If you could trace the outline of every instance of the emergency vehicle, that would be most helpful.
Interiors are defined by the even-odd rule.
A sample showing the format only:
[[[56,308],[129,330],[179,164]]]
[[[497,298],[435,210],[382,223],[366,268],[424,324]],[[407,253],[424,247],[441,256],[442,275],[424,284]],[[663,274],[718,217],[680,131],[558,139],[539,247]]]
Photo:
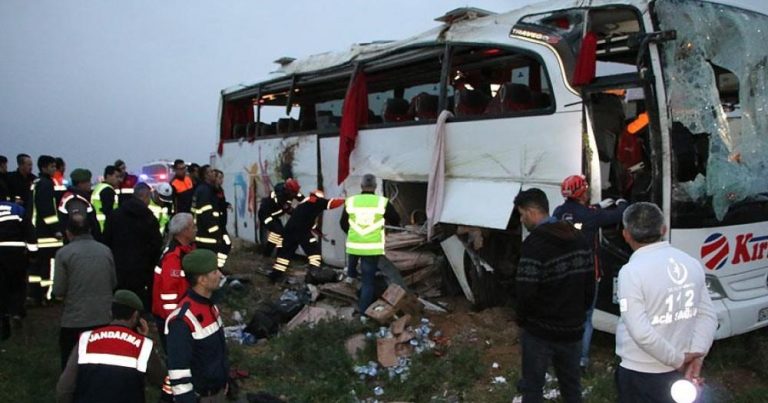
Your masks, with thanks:
[[[663,207],[671,243],[702,260],[719,321],[718,338],[744,333],[768,325],[768,120],[764,109],[768,107],[768,3],[755,0],[694,1],[690,0],[553,0],[504,13],[468,8],[454,10],[438,18],[436,28],[403,40],[352,45],[347,51],[322,53],[299,60],[282,57],[277,73],[266,80],[221,91],[219,146],[215,164],[227,174],[226,190],[236,203],[230,232],[256,242],[255,209],[277,182],[296,177],[305,189],[320,188],[330,197],[358,194],[361,175],[371,172],[380,179],[379,189],[392,200],[402,217],[426,217],[468,299],[480,306],[493,305],[514,273],[520,244],[525,234],[513,209],[513,198],[522,188],[539,187],[547,193],[552,209],[562,202],[559,186],[564,177],[581,172],[589,179],[593,203],[610,197],[653,202]],[[601,230],[603,274],[594,322],[597,329],[613,331],[618,315],[615,294],[617,272],[631,254],[616,227]],[[339,210],[324,213],[322,251],[325,263],[344,266],[344,235],[338,225]],[[439,191],[428,197],[430,182]]]

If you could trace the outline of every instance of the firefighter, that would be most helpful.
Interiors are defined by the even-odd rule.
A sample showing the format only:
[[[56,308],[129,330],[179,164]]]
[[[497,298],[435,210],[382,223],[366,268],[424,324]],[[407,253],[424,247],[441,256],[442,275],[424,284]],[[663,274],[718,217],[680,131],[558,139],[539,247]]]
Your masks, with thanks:
[[[148,336],[149,328],[146,321],[141,317],[144,307],[139,297],[133,292],[126,290],[116,290],[111,308],[113,320],[109,325],[84,332],[80,335],[77,348],[73,348],[56,388],[58,402],[99,402],[124,403],[144,402],[145,377],[151,384],[160,385],[165,371],[152,341]]]
[[[219,268],[223,267],[227,258],[227,254],[222,251],[221,246],[224,242],[223,236],[224,232],[220,224],[221,210],[215,196],[215,175],[213,170],[208,164],[200,168],[201,182],[197,187],[194,194],[192,211],[194,215],[197,226],[197,232],[196,243],[198,247],[210,250],[217,254]]]
[[[0,340],[4,340],[11,336],[11,317],[17,325],[24,315],[24,305],[26,285],[26,266],[27,262],[26,255],[26,233],[23,218],[25,214],[24,208],[16,203],[7,201],[0,201]]]
[[[100,231],[103,232],[106,220],[118,206],[118,197],[114,187],[119,186],[121,179],[119,170],[114,165],[110,165],[104,168],[104,177],[102,182],[96,185],[93,189],[90,200],[95,212]]]
[[[91,183],[92,175],[89,170],[79,168],[72,171],[70,177],[72,185],[63,195],[58,206],[58,213],[62,228],[66,228],[70,215],[77,212],[87,217],[92,236],[97,240],[101,240],[101,230],[98,224],[98,220],[94,209],[90,202],[91,192]]]
[[[192,200],[194,192],[194,184],[192,178],[187,173],[187,168],[184,161],[180,159],[174,161],[173,167],[175,175],[171,182],[174,192],[174,208],[175,212],[190,212],[191,210]]]
[[[123,160],[117,159],[113,165],[120,171],[121,179],[120,183],[115,190],[118,196],[119,204],[122,204],[131,198],[134,192],[134,188],[138,181],[138,177],[129,173],[126,164]]]
[[[282,217],[290,213],[292,209],[292,200],[302,201],[303,197],[300,192],[300,184],[294,179],[289,178],[286,182],[276,184],[269,197],[262,198],[258,211],[259,225],[266,233],[267,241],[263,252],[265,256],[271,256],[273,250],[282,246],[283,242],[284,226],[283,227]]]
[[[224,175],[221,170],[215,169],[214,172],[215,177],[214,182],[215,195],[217,210],[219,213],[219,225],[221,232],[221,236],[219,239],[217,254],[225,261],[231,250],[231,239],[228,233],[227,227],[228,219],[228,211],[232,208],[230,203],[227,202],[223,189]],[[220,267],[223,267],[223,262]]]
[[[158,221],[160,233],[165,235],[170,218],[174,213],[173,208],[173,189],[171,185],[167,183],[160,183],[153,189],[149,207],[155,217]]]
[[[365,174],[361,182],[361,194],[347,198],[340,222],[341,227],[347,234],[346,251],[349,256],[348,265],[348,275],[352,278],[358,278],[357,264],[360,263],[362,277],[359,304],[359,311],[361,316],[373,301],[375,276],[378,269],[379,257],[385,255],[385,223],[392,225],[398,225],[400,220],[399,215],[387,198],[375,194],[377,183],[376,177],[371,174]]]
[[[33,205],[32,222],[37,240],[36,246],[38,251],[29,276],[30,294],[35,303],[42,304],[44,300],[51,300],[50,288],[53,282],[54,260],[56,252],[63,244],[63,236],[61,224],[59,220],[54,192],[54,185],[51,175],[56,171],[55,159],[48,155],[40,155],[37,164],[40,171],[40,175],[33,185]]]
[[[179,307],[170,314],[164,327],[167,339],[168,353],[167,361],[172,389],[176,402],[196,402],[207,403],[224,401],[227,388],[229,368],[223,324],[218,307],[211,300],[212,293],[219,288],[222,276],[219,270],[216,254],[210,250],[196,249],[185,256],[181,262],[189,288],[186,294],[179,302]]]
[[[272,281],[276,281],[283,277],[289,266],[291,258],[299,245],[306,254],[310,267],[309,278],[321,268],[321,248],[317,234],[317,219],[325,210],[337,208],[344,204],[344,198],[335,198],[327,199],[321,190],[316,190],[296,206],[285,226],[283,245],[278,249],[276,258],[269,276]]]
[[[67,184],[65,176],[66,164],[64,160],[60,157],[56,157],[55,160],[56,166],[56,170],[52,176],[52,179],[54,183],[54,190],[56,198],[57,204],[60,202],[64,194],[67,190]]]

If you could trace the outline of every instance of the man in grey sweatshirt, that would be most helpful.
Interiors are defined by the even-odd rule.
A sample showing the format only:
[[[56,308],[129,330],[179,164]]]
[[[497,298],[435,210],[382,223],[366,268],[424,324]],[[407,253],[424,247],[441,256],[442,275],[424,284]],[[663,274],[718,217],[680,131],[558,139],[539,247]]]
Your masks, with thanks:
[[[697,260],[661,240],[666,232],[663,213],[656,205],[649,203],[637,203],[627,208],[623,215],[623,236],[634,251],[629,261],[619,272],[618,295],[621,316],[616,334],[616,353],[622,359],[616,377],[620,402],[671,402],[670,388],[674,382],[684,377],[694,381],[698,379],[704,359],[712,344],[717,326],[717,318],[706,286],[703,268]]]

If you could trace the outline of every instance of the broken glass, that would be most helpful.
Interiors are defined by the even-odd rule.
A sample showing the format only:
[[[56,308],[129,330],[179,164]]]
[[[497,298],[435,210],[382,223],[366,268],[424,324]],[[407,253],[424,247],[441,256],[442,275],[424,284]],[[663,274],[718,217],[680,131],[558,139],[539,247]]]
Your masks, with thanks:
[[[768,17],[754,12],[707,2],[688,0],[659,0],[655,8],[662,30],[676,30],[677,40],[662,44],[662,58],[668,106],[672,122],[679,122],[694,134],[709,135],[709,152],[704,176],[688,182],[672,184],[685,190],[684,194],[675,192],[702,205],[710,203],[718,220],[722,220],[730,207],[737,203],[757,197],[768,190],[768,85]],[[725,105],[729,109],[735,109],[730,123],[724,107],[724,97],[718,86],[718,68],[734,73],[738,81],[738,99],[735,105]]]

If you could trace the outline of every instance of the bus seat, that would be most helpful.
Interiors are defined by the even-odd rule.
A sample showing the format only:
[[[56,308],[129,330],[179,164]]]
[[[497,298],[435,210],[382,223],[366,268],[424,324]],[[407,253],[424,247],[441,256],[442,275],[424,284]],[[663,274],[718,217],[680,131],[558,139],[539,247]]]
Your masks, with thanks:
[[[285,134],[290,133],[295,131],[298,125],[296,120],[292,118],[280,118],[277,123],[277,134]]]
[[[368,124],[378,124],[383,123],[383,118],[375,114],[372,110],[368,109]]]
[[[238,123],[233,126],[233,133],[232,138],[234,139],[238,139],[245,138],[246,136],[246,124]]]
[[[499,90],[494,98],[485,113],[501,113],[527,110],[531,108],[531,92],[528,86],[522,84],[512,83],[505,83]]]
[[[409,113],[417,119],[415,120],[421,120],[436,119],[438,112],[438,96],[429,94],[425,92],[423,92],[411,98]]]
[[[549,94],[541,92],[531,92],[531,102],[532,108],[537,109],[544,109],[549,108],[552,104],[551,98]]]
[[[479,115],[483,114],[490,100],[490,97],[480,91],[465,89],[467,88],[456,89],[455,96],[455,104],[456,102],[455,112],[456,116],[466,116]]]
[[[317,127],[317,123],[315,119],[309,117],[304,119],[299,120],[299,130],[302,131],[306,131],[315,130]]]
[[[386,102],[383,114],[384,122],[396,122],[413,120],[413,116],[409,114],[410,103],[406,100],[401,98],[389,98]]]

